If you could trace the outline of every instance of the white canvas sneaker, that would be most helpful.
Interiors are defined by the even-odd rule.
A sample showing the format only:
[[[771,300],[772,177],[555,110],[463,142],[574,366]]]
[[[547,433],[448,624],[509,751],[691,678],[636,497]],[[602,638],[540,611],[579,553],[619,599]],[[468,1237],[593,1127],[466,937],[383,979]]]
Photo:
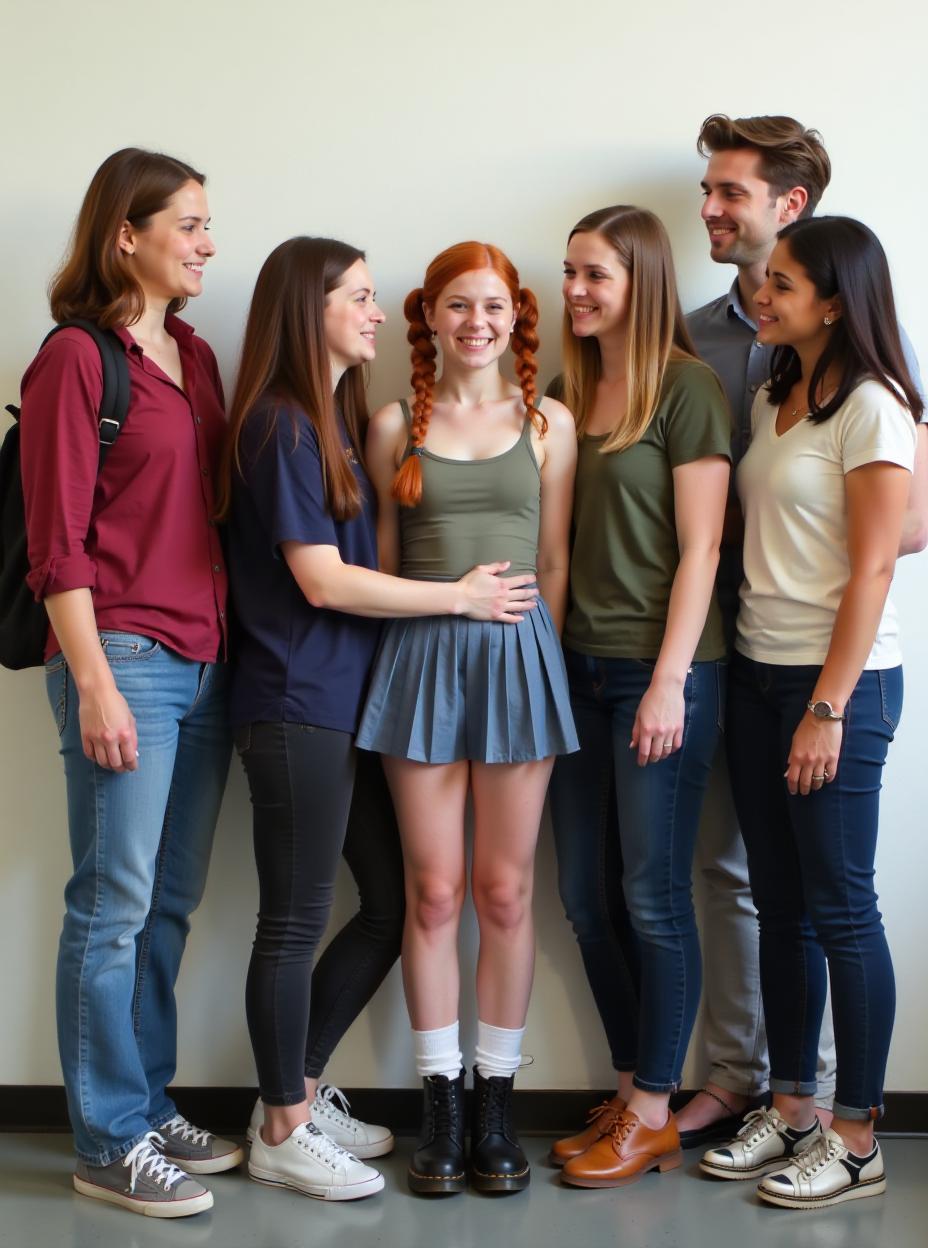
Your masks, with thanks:
[[[375,1194],[384,1188],[384,1176],[338,1146],[312,1123],[298,1125],[286,1140],[276,1146],[266,1144],[259,1129],[253,1141],[248,1166],[250,1177],[267,1185],[292,1188],[312,1197],[329,1200],[351,1200]]]
[[[364,1122],[348,1114],[349,1101],[340,1090],[332,1085],[320,1085],[310,1109],[310,1120],[337,1144],[359,1158],[368,1159],[386,1155],[392,1151],[395,1143],[393,1135],[388,1128]],[[253,1141],[264,1121],[264,1103],[258,1098],[253,1110],[246,1134],[249,1142]]]
[[[815,1140],[810,1147],[786,1166],[766,1176],[757,1189],[759,1197],[765,1202],[788,1208],[803,1209],[823,1208],[846,1201],[882,1194],[887,1186],[881,1151],[876,1140],[871,1152],[863,1157],[852,1153],[838,1134],[830,1129]]]
[[[808,1129],[798,1130],[790,1127],[775,1108],[761,1108],[746,1115],[743,1126],[732,1141],[727,1144],[712,1148],[705,1152],[699,1164],[703,1171],[715,1177],[736,1180],[745,1180],[759,1177],[773,1170],[780,1170],[795,1156],[799,1155],[822,1135],[821,1126],[817,1118]]]

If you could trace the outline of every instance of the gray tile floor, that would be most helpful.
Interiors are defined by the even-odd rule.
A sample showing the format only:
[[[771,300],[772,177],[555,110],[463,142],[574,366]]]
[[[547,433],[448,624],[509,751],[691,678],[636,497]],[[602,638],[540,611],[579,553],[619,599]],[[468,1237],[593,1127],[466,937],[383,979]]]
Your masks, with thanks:
[[[218,1248],[374,1248],[375,1244],[411,1248],[543,1248],[729,1248],[925,1248],[928,1243],[928,1139],[891,1139],[883,1142],[890,1184],[886,1195],[824,1211],[801,1213],[764,1208],[754,1199],[752,1184],[721,1183],[700,1177],[694,1154],[688,1154],[685,1168],[664,1175],[650,1174],[631,1188],[609,1191],[568,1190],[559,1185],[557,1173],[542,1163],[549,1142],[544,1137],[524,1140],[534,1167],[531,1189],[512,1196],[481,1196],[473,1192],[450,1198],[419,1199],[407,1192],[404,1173],[412,1141],[402,1139],[394,1156],[382,1160],[388,1186],[384,1194],[349,1204],[331,1204],[250,1183],[242,1170],[210,1180],[217,1201],[212,1212],[172,1223],[142,1218],[76,1195],[71,1188],[70,1136],[0,1134],[0,1248]]]

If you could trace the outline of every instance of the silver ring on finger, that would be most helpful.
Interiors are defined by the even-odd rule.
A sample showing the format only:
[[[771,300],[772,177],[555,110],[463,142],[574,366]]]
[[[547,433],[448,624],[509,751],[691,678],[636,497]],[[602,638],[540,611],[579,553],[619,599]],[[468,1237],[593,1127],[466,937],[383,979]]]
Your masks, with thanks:
[[[665,742],[662,747],[662,752],[668,752],[672,750],[673,746],[673,742],[672,741],[668,742]]]
[[[827,772],[820,775],[815,775],[813,774],[811,778],[813,782],[823,782],[827,777],[828,773]]]

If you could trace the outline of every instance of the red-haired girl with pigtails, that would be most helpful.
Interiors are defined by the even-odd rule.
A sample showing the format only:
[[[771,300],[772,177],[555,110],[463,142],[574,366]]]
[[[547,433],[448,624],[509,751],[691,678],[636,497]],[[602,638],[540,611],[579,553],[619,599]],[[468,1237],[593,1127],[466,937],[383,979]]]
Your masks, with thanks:
[[[468,792],[472,796],[474,828],[472,890],[481,935],[477,975],[478,1021],[470,1166],[473,1185],[483,1190],[519,1190],[529,1183],[529,1167],[513,1129],[510,1104],[533,975],[534,939],[531,909],[533,858],[553,757],[577,749],[559,637],[566,607],[570,513],[577,451],[574,422],[566,406],[536,394],[537,303],[506,256],[493,246],[468,241],[449,248],[431,261],[423,285],[406,298],[414,395],[388,405],[371,418],[367,464],[379,496],[378,543],[382,570],[421,580],[445,581],[488,559],[505,561],[510,574],[534,574],[540,596],[514,626],[438,617],[390,621],[384,631],[357,743],[382,754],[401,830],[406,876],[407,914],[403,947],[404,982],[425,1098],[423,1130],[409,1169],[410,1187],[417,1192],[460,1191],[465,1183],[462,1056],[458,1037],[458,926],[466,888],[464,825]],[[515,355],[518,386],[501,375],[500,362],[510,345]]]

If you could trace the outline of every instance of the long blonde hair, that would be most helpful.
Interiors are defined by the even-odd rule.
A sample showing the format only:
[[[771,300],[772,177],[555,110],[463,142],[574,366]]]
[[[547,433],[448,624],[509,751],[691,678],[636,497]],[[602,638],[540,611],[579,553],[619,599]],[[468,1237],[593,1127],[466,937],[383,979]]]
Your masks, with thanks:
[[[652,212],[627,204],[600,209],[585,216],[572,230],[568,240],[578,233],[597,233],[613,247],[630,276],[630,295],[627,322],[626,369],[628,402],[626,412],[609,433],[601,449],[603,453],[625,450],[639,441],[647,429],[658,405],[668,361],[696,357],[696,350],[688,332],[679,303],[670,242],[663,224]],[[600,347],[596,338],[575,338],[569,312],[565,306],[563,326],[563,402],[575,414],[578,436],[582,435],[591,414],[602,370]]]

